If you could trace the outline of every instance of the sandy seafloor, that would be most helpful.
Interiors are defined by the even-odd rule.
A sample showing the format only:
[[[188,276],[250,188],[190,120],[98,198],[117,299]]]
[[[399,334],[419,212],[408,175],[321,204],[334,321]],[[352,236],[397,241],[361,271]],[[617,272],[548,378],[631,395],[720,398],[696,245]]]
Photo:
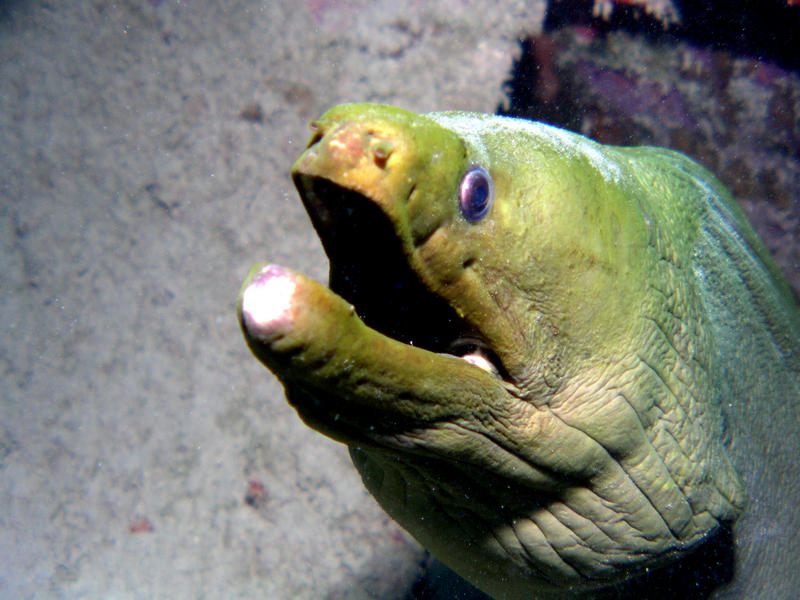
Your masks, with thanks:
[[[436,3],[280,1],[183,2],[146,0],[59,2],[32,1],[0,4],[0,146],[2,150],[0,302],[2,397],[0,412],[0,594],[2,598],[144,598],[389,599],[406,597],[427,556],[384,515],[364,490],[344,448],[305,427],[285,401],[279,383],[248,353],[233,311],[240,283],[253,263],[268,259],[326,280],[327,262],[287,174],[308,139],[308,122],[334,104],[347,101],[388,102],[420,112],[446,108],[494,111],[521,32],[538,31],[544,16],[544,2],[445,1]],[[250,480],[264,484],[264,499],[255,507],[244,502]],[[242,111],[257,102],[262,120],[242,119]]]
[[[454,0],[423,2],[321,0],[193,2],[147,0],[59,2],[33,1],[0,3],[0,135],[1,153],[0,356],[0,598],[144,598],[407,599],[429,560],[423,550],[385,516],[363,488],[344,448],[305,427],[286,403],[280,385],[250,356],[235,321],[234,306],[240,284],[252,263],[269,259],[325,281],[327,262],[287,174],[308,138],[307,123],[332,105],[347,101],[387,102],[417,111],[460,109],[494,112],[518,47],[517,36],[540,32],[545,8],[543,0],[508,2]],[[449,587],[439,598],[467,597]],[[260,484],[264,494],[244,500]]]

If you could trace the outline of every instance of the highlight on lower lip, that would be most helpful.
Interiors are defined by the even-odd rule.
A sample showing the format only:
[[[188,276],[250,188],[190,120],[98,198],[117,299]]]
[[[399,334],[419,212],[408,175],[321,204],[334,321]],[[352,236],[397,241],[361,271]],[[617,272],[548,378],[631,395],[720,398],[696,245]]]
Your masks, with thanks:
[[[242,314],[245,326],[251,335],[268,332],[274,324],[284,320],[288,316],[296,286],[294,278],[284,269],[276,265],[267,265],[258,272],[243,293],[241,303]]]

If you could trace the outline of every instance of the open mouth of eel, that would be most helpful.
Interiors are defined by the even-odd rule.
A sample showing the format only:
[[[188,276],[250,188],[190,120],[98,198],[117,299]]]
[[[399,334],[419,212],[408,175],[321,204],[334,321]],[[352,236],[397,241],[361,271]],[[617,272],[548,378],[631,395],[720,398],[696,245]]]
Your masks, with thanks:
[[[353,305],[357,313],[367,326],[400,342],[437,353],[456,356],[500,379],[510,379],[501,361],[476,328],[465,322],[447,302],[427,288],[410,266],[408,254],[390,219],[375,202],[363,195],[335,184],[325,178],[299,174],[294,180],[330,261],[330,289]]]

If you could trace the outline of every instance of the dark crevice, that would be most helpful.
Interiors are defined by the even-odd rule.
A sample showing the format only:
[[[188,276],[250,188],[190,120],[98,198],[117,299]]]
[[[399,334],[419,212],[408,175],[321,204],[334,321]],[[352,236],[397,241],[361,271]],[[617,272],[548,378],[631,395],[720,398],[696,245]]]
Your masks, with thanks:
[[[724,50],[737,55],[772,61],[787,69],[800,70],[800,53],[798,49],[798,32],[800,28],[800,5],[791,5],[785,0],[746,0],[739,2],[716,0],[701,2],[690,0],[673,0],[680,15],[680,23],[666,28],[658,17],[647,13],[642,6],[635,3],[615,2],[611,16],[606,20],[592,16],[593,0],[563,0],[550,2],[543,30],[549,32],[568,25],[587,25],[602,34],[619,30],[644,35],[652,41],[669,42],[680,39],[709,49]]]

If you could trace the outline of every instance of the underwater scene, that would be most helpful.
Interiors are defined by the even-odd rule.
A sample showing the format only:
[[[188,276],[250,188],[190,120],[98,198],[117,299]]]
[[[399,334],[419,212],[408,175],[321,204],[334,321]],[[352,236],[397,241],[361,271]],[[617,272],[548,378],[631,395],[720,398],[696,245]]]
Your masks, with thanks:
[[[800,588],[800,473],[800,2],[641,0],[256,1],[98,0],[70,3],[11,0],[0,4],[0,137],[3,143],[0,387],[0,598],[262,598],[270,600],[625,600],[794,598]]]

